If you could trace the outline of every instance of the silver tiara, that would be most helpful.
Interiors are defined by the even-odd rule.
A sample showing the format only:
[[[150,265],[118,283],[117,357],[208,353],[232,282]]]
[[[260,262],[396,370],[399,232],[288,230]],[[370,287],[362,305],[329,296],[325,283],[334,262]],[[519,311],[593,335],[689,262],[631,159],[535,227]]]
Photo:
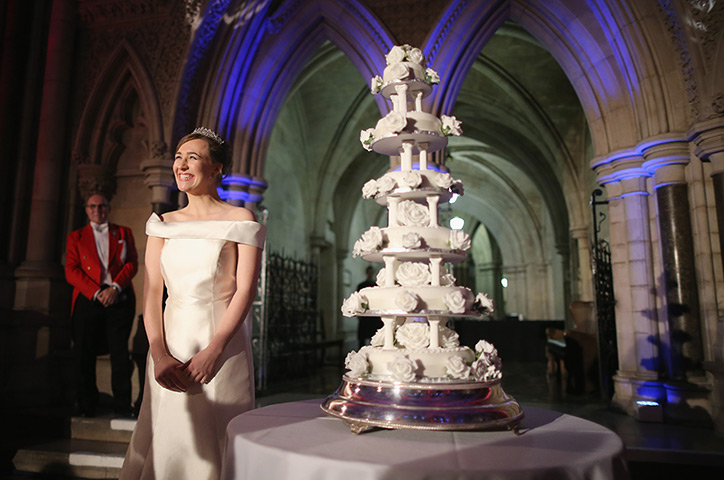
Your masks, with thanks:
[[[215,141],[220,145],[224,145],[224,140],[216,133],[212,130],[205,127],[197,127],[191,134],[199,134],[211,139]]]

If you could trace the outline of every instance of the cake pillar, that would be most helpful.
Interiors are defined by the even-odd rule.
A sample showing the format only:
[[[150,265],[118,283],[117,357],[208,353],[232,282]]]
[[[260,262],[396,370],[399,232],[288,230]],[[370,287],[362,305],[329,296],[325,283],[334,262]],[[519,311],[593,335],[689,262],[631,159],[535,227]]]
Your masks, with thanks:
[[[420,152],[419,155],[419,170],[428,170],[428,143],[419,143],[418,148]]]
[[[388,223],[390,227],[395,227],[399,226],[397,219],[397,211],[400,199],[397,197],[387,197],[388,203]]]
[[[394,350],[394,329],[395,317],[391,316],[382,316],[383,325],[384,341],[383,350]]]
[[[405,84],[401,84],[394,87],[397,93],[397,97],[395,102],[396,106],[395,110],[403,114],[407,114],[407,98],[408,86]]]
[[[431,286],[436,287],[440,286],[442,257],[430,257],[431,275]]]
[[[434,349],[439,348],[439,318],[430,318],[428,319],[430,334],[430,343],[429,348]]]
[[[400,147],[401,159],[401,171],[412,171],[412,153],[414,145],[414,141],[404,141]]]
[[[385,287],[393,287],[395,284],[394,266],[394,262],[395,258],[392,256],[386,255],[388,256],[382,256],[385,264]]]
[[[430,227],[435,227],[439,226],[438,221],[438,209],[439,195],[432,195],[427,198],[429,208],[430,222]]]
[[[422,110],[422,103],[423,93],[422,91],[418,91],[415,98],[415,111],[421,112]]]

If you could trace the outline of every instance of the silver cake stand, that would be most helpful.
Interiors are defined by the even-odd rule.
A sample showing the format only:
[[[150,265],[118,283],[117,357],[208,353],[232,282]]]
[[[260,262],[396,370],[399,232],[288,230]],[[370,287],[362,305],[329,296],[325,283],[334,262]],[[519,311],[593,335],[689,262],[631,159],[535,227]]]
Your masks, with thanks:
[[[518,433],[518,426],[524,415],[519,404],[503,391],[499,381],[486,382],[406,383],[351,378],[344,374],[340,387],[322,403],[321,407],[324,412],[347,422],[352,432],[356,434],[377,428],[431,430],[478,430],[509,429]]]

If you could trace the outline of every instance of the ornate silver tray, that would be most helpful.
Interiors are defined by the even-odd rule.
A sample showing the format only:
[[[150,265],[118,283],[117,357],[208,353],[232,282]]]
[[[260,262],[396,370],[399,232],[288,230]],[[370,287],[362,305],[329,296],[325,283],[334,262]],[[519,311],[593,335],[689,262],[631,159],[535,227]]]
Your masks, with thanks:
[[[351,378],[345,375],[339,388],[322,403],[321,407],[324,412],[347,422],[353,433],[360,433],[377,428],[392,429],[444,430],[486,430],[507,428],[516,432],[524,413],[515,399],[504,392],[499,381],[489,382],[400,383]]]

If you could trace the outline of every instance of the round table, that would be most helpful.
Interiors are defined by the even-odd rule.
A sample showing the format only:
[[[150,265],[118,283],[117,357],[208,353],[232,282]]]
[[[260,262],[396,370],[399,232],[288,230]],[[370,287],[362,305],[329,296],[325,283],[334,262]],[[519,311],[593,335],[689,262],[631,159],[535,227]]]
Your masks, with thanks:
[[[511,431],[454,431],[380,430],[354,435],[344,421],[326,415],[320,410],[321,399],[273,405],[250,411],[233,419],[227,428],[228,444],[224,462],[224,479],[231,480],[293,479],[298,480],[456,479],[556,479],[628,479],[623,442],[615,433],[597,424],[577,417],[537,408],[523,406],[525,415],[518,436]]]

